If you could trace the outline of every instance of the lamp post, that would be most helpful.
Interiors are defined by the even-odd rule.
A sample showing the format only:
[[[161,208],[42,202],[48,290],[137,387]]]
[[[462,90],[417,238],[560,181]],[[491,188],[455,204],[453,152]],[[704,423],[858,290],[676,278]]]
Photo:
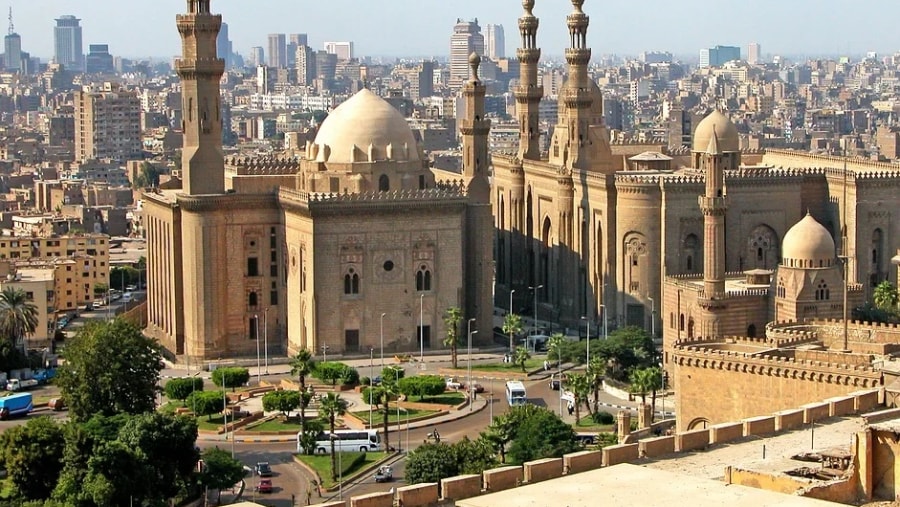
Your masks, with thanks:
[[[534,328],[532,335],[537,335],[538,317],[537,310],[538,312],[538,296],[537,291],[545,286],[542,284],[534,287],[529,287],[529,290],[533,291],[534,307],[534,315],[533,313],[534,324],[533,328]]]
[[[509,311],[510,314],[513,314],[513,296],[516,291],[513,288],[510,292]],[[509,338],[509,348],[511,354],[514,346],[513,339],[513,331],[510,327]]]
[[[323,363],[326,362],[327,362],[327,355],[326,357],[327,350],[329,350],[331,348],[327,345],[322,345],[321,348],[322,348],[323,356]]]
[[[586,316],[582,316],[581,319],[586,321],[587,325],[586,346],[586,365],[590,366],[590,320]]]
[[[556,346],[557,358],[557,377],[559,380],[560,389],[559,390],[560,395],[559,402],[559,415],[561,419],[563,417],[562,398],[564,393],[562,377],[561,376],[561,342],[557,342]],[[576,425],[577,427],[577,420]]]
[[[654,299],[650,296],[648,296],[648,299],[651,303],[651,337],[655,338],[655,303]]]
[[[374,379],[374,372],[373,353],[374,349],[370,346],[370,371],[369,394],[369,428],[373,427],[373,421],[372,398],[373,384],[372,380]]]
[[[268,347],[267,343],[268,327],[268,321],[267,317],[269,309],[269,307],[267,307],[264,312],[264,344],[265,366],[265,372],[268,376],[269,373],[268,366]]]
[[[470,318],[467,323],[468,344],[467,361],[467,387],[469,391],[469,410],[472,411],[472,400],[474,392],[471,381],[471,362],[472,338],[473,334],[477,333],[477,330],[473,331],[471,330],[472,324],[476,319],[474,318]]]
[[[223,415],[225,426],[225,437],[227,442],[228,437],[227,414],[227,400],[225,384],[224,381],[222,386],[223,392]],[[232,430],[231,435],[231,453],[232,459],[234,459],[235,453],[234,435]],[[234,418],[232,418],[232,423],[234,422]]]
[[[261,366],[260,353],[259,330],[259,323],[258,314],[254,314],[255,332],[255,336],[257,352],[257,384],[259,385],[261,381]]]
[[[189,376],[190,379],[191,377],[192,389],[192,410],[196,415],[196,403],[195,399],[193,395],[195,391],[195,382],[194,378],[200,375],[201,371],[199,371],[194,374]]]
[[[605,341],[608,337],[607,330],[607,321],[608,323],[606,306],[602,303],[600,306],[602,312],[603,324],[603,338]]]
[[[420,364],[424,365],[424,300],[424,294],[420,294],[420,317],[419,321],[420,355]]]
[[[380,348],[381,364],[382,370],[385,366],[384,359],[384,318],[386,315],[386,313],[382,313],[380,317]]]

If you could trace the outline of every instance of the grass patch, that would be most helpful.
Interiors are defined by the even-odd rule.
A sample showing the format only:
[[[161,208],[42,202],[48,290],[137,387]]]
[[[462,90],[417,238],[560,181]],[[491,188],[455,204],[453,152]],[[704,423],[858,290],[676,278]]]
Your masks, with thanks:
[[[385,458],[389,454],[385,452],[370,452],[364,453],[352,452],[339,453],[338,467],[343,464],[344,468],[342,476],[345,481],[352,477],[353,474]],[[338,483],[332,480],[331,473],[331,456],[327,454],[325,455],[314,455],[296,454],[295,456],[311,468],[317,472],[323,483],[323,488],[331,488]],[[338,474],[340,479],[342,474]],[[361,459],[358,458],[362,455]]]
[[[452,406],[459,405],[465,401],[465,394],[462,392],[456,392],[450,391],[437,396],[423,397],[410,397],[409,401],[416,402],[436,404]]]
[[[503,372],[513,372],[522,373],[522,369],[519,365],[511,363],[490,363],[486,364],[473,364],[470,368],[474,371]],[[535,359],[533,358],[526,361],[525,366],[526,371],[531,371],[542,367],[544,359]]]
[[[407,420],[434,414],[439,411],[412,409],[400,409],[400,416],[398,419],[396,408],[392,408],[389,414],[388,420],[389,424],[408,421]],[[369,410],[361,411],[352,412],[353,415],[363,421],[373,425],[373,421],[369,421]],[[373,410],[372,415],[375,427],[383,424],[383,413],[377,410]]]
[[[250,431],[268,432],[287,431],[292,431],[296,432],[300,430],[301,426],[298,418],[293,418],[286,420],[275,418],[263,422],[246,429]]]
[[[610,432],[614,430],[616,426],[615,424],[603,425],[596,424],[589,415],[579,420],[575,425],[575,429],[581,432]]]

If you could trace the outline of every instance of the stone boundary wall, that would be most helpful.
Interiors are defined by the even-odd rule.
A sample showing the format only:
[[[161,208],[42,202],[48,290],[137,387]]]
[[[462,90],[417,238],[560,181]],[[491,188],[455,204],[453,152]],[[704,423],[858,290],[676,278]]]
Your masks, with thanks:
[[[560,458],[539,460],[519,466],[505,466],[486,471],[481,475],[467,475],[442,479],[441,484],[429,483],[398,488],[395,493],[379,493],[354,497],[347,502],[318,503],[316,507],[354,506],[359,507],[378,507],[391,505],[397,502],[405,507],[428,507],[436,505],[451,505],[453,501],[517,487],[526,483],[526,476],[532,483],[622,463],[657,458],[679,452],[688,452],[709,446],[738,441],[750,435],[778,433],[799,427],[810,420],[820,421],[829,417],[833,409],[838,415],[853,406],[853,410],[842,415],[857,414],[876,407],[873,403],[884,398],[880,389],[858,391],[845,396],[805,405],[799,408],[777,412],[773,414],[676,434],[646,439],[638,443],[609,446],[601,450],[583,451],[567,454]],[[745,484],[749,481],[765,481],[774,483],[768,489],[776,491],[781,487],[787,493],[802,491],[805,496],[817,497],[828,492],[811,490],[819,488],[789,476],[774,476],[728,467],[725,478],[728,483]],[[835,481],[824,486],[836,489],[840,494],[851,491],[855,486],[844,481]],[[879,418],[879,411],[863,417],[873,421]],[[892,418],[900,409],[881,411]]]

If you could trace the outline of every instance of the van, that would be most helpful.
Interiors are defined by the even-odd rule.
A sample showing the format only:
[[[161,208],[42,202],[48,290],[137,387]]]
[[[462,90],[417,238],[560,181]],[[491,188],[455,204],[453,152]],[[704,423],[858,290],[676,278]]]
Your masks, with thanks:
[[[123,304],[124,303],[129,303],[133,301],[133,294],[130,292],[125,292],[122,297]]]

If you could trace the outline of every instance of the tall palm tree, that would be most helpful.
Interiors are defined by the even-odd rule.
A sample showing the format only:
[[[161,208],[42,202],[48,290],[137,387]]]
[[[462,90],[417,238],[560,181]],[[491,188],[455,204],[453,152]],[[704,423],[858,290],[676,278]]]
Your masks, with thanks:
[[[507,313],[504,319],[503,327],[502,329],[504,333],[509,335],[510,342],[508,347],[511,353],[514,349],[514,342],[513,344],[514,335],[521,333],[524,327],[521,316],[514,313]]]
[[[385,450],[390,450],[389,441],[389,405],[391,400],[395,398],[399,393],[396,382],[394,381],[383,380],[381,386],[369,388],[373,390],[371,394],[373,402],[381,410],[383,418],[382,423],[385,442]]]
[[[523,373],[526,373],[526,368],[525,366],[527,362],[531,357],[531,356],[527,348],[523,346],[520,346],[516,348],[513,360],[515,364],[521,367]]]
[[[298,380],[300,396],[300,417],[301,435],[305,430],[305,411],[311,399],[311,394],[307,392],[306,385],[306,377],[310,375],[315,371],[316,363],[313,355],[309,350],[304,348],[298,351],[297,355],[293,357],[290,363],[292,376],[297,376]]]
[[[574,404],[576,423],[580,420],[580,407],[582,403],[587,403],[590,392],[590,385],[588,377],[584,374],[569,374],[567,378],[567,386],[574,396]],[[588,408],[590,411],[590,407],[588,403]]]
[[[36,330],[38,323],[38,311],[36,306],[28,301],[26,292],[20,288],[8,287],[0,291],[0,334],[9,339],[14,346],[22,346],[25,353],[25,341],[27,335],[31,334]]]
[[[554,333],[547,341],[547,348],[548,352],[552,350],[556,354],[556,358],[559,363],[562,363],[562,359],[561,355],[562,347],[565,341],[564,335],[560,333]]]
[[[446,328],[446,337],[443,341],[443,345],[451,348],[452,366],[455,370],[458,366],[458,346],[460,345],[459,326],[462,319],[462,313],[459,307],[451,307],[446,310],[443,320]]]
[[[332,392],[323,397],[320,403],[319,412],[320,418],[326,421],[329,425],[330,433],[332,438],[330,438],[331,456],[331,466],[332,480],[336,481],[338,476],[336,465],[336,459],[334,437],[337,418],[346,414],[348,404],[346,400],[342,399],[340,395]]]
[[[651,423],[655,408],[656,392],[662,388],[662,377],[660,369],[656,367],[637,369],[633,370],[630,376],[631,384],[631,391],[641,396],[641,404],[646,405],[646,394],[652,393]]]
[[[593,411],[595,411],[599,401],[599,392],[602,386],[602,382],[605,374],[606,366],[606,361],[602,358],[594,357],[587,366],[586,371],[593,397]]]

